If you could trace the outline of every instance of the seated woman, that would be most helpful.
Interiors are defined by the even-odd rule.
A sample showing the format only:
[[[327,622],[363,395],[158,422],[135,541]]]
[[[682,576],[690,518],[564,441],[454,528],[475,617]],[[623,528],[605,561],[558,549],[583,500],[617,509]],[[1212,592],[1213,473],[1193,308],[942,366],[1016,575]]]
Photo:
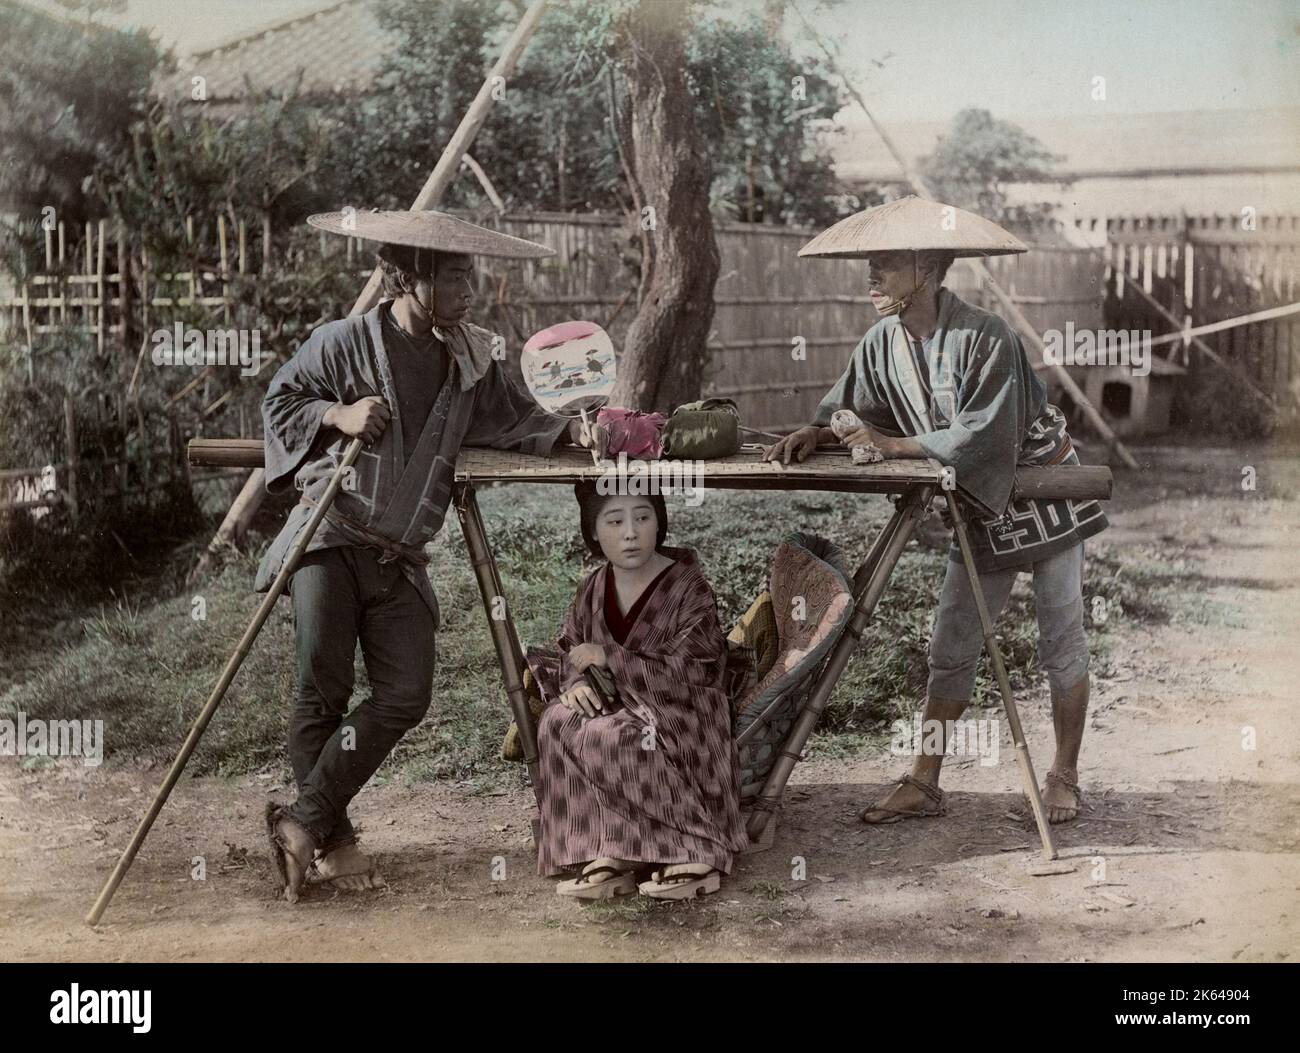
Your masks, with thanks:
[[[663,546],[668,517],[662,496],[600,495],[593,482],[576,485],[583,538],[592,554],[607,561],[585,578],[568,613],[556,649],[529,649],[528,663],[547,703],[539,723],[540,874],[551,876],[585,863],[580,877],[559,884],[558,893],[590,900],[635,892],[677,900],[714,891],[747,840],[739,809],[738,773],[729,706],[722,684],[727,650],[712,592],[691,550]],[[592,680],[611,679],[617,696],[605,703]]]

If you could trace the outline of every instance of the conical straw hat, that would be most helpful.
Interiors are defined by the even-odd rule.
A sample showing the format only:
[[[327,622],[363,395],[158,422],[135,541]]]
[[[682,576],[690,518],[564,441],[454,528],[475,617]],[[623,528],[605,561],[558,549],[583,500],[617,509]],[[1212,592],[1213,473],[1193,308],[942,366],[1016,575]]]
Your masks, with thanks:
[[[446,252],[504,258],[539,258],[555,255],[555,250],[544,245],[505,234],[433,210],[413,211],[349,211],[311,215],[307,221],[311,226],[338,234],[387,243]]]
[[[850,216],[821,233],[799,251],[799,257],[858,258],[890,251],[944,251],[959,257],[978,257],[1026,252],[1029,247],[998,225],[971,212],[914,196],[908,196]]]

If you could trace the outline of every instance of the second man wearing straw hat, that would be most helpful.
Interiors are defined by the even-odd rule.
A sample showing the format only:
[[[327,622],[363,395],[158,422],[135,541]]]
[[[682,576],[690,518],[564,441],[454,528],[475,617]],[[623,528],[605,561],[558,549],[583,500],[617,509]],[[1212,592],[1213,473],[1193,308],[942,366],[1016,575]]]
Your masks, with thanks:
[[[954,258],[1024,252],[1026,246],[1000,227],[972,213],[911,196],[846,218],[806,245],[799,255],[868,259],[869,298],[882,317],[859,342],[842,377],[820,403],[814,421],[770,448],[767,459],[802,460],[822,442],[875,447],[885,458],[933,458],[952,469],[954,486],[982,518],[971,533],[980,584],[993,620],[1002,612],[1019,570],[1032,572],[1039,633],[1039,656],[1050,683],[1057,752],[1042,795],[1049,822],[1073,820],[1081,805],[1077,767],[1089,696],[1088,653],[1082,596],[1083,541],[1107,526],[1097,501],[1011,500],[1016,467],[1079,464],[1060,411],[1050,403],[1017,335],[1000,317],[970,305],[940,286]],[[946,731],[965,709],[972,693],[984,634],[958,547],[953,545],[931,639],[925,719]],[[943,748],[921,754],[891,793],[862,812],[863,821],[877,824],[945,813],[946,803],[938,784]],[[864,423],[839,439],[828,425],[837,410],[852,410]]]

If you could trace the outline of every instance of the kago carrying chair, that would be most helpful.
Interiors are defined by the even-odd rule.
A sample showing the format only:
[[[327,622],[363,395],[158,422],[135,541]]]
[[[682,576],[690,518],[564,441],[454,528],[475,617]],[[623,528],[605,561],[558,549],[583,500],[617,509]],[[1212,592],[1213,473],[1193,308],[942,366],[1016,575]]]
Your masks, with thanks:
[[[817,536],[794,531],[780,542],[771,561],[768,590],[759,596],[729,634],[730,689],[741,772],[742,804],[758,796],[819,670],[847,625],[853,609],[852,586],[843,568],[842,554],[832,542]]]

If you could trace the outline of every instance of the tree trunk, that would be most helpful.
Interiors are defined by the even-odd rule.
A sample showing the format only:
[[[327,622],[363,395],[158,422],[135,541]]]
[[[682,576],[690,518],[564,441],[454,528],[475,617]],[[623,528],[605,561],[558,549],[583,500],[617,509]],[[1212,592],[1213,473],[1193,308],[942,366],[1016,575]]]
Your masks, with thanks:
[[[628,331],[611,404],[648,411],[670,412],[677,405],[699,398],[709,356],[707,341],[714,312],[713,293],[721,265],[709,205],[710,165],[694,122],[693,101],[683,74],[686,35],[689,25],[688,0],[643,0],[619,22],[618,45],[629,91],[627,174],[644,240],[638,311]]]

